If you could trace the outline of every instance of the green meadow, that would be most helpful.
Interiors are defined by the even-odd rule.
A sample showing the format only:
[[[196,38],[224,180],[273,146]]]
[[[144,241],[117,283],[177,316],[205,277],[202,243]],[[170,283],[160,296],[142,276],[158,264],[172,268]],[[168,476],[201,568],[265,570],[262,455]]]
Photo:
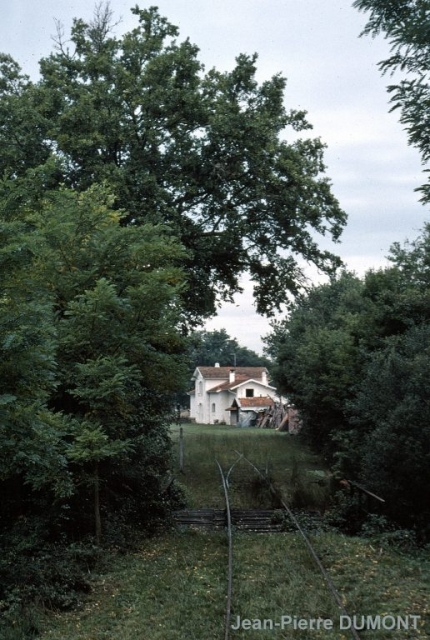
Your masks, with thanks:
[[[252,461],[256,467],[276,483],[291,506],[315,508],[322,510],[327,506],[329,484],[328,471],[320,459],[301,444],[295,436],[271,430],[213,425],[188,424],[183,426],[184,465],[182,474],[179,468],[179,426],[172,427],[174,470],[176,477],[186,493],[188,505],[193,508],[206,507],[223,508],[225,504],[219,472],[215,460],[219,462],[225,472],[229,472],[229,485],[231,497],[231,506],[235,508],[252,508],[278,506],[272,503],[273,499],[265,485],[246,461],[240,458],[240,454]]]
[[[94,576],[91,592],[74,612],[36,612],[40,640],[213,640],[224,638],[228,546],[225,533],[185,529],[169,531],[142,542],[140,548],[126,555],[112,552],[106,562],[106,569]],[[231,640],[283,639],[296,640],[322,639],[347,640],[351,632],[339,627],[340,613],[314,561],[298,533],[251,534],[234,531],[233,536],[233,596],[231,624],[236,625],[237,619],[249,619],[254,628],[231,631]],[[263,488],[258,491],[253,483],[257,474],[234,452],[243,453],[281,485],[290,502],[294,502],[294,487],[300,486],[300,500],[318,503],[317,497],[306,486],[319,487],[314,478],[324,478],[327,471],[322,463],[292,436],[276,432],[214,426],[184,425],[184,473],[179,470],[179,427],[172,427],[174,472],[193,507],[223,507],[223,496],[215,457],[226,471],[236,462],[230,474],[233,507],[269,506]],[[359,631],[360,638],[371,640],[406,640],[430,637],[430,560],[424,552],[406,554],[374,539],[348,537],[335,531],[322,530],[311,535],[311,540],[338,590],[348,614],[383,619],[387,616],[420,616],[416,628],[403,629]],[[307,621],[320,619],[332,621],[334,629],[260,628],[255,626],[280,623],[283,615]],[[19,620],[7,640],[18,639]]]

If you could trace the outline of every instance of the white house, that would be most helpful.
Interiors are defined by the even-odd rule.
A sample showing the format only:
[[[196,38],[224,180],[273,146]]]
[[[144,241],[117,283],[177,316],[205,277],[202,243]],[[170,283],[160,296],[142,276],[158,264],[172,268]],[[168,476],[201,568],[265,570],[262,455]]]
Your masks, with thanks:
[[[249,424],[250,420],[259,412],[271,406],[275,399],[284,403],[288,401],[284,398],[280,398],[275,388],[268,383],[268,370],[264,367],[221,367],[217,364],[213,367],[202,366],[195,369],[193,376],[195,387],[190,393],[190,417],[198,423],[207,424],[225,423],[230,424]]]

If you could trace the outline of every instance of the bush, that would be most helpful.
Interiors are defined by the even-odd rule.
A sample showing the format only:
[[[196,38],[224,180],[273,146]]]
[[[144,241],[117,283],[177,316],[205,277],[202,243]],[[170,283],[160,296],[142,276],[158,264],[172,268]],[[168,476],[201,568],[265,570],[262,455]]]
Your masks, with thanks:
[[[90,592],[90,584],[88,578],[89,572],[97,566],[101,556],[101,550],[92,543],[73,544],[66,546],[50,543],[41,543],[37,545],[28,545],[26,550],[22,553],[22,541],[18,544],[14,544],[9,539],[4,547],[4,552],[0,561],[1,605],[2,610],[12,616],[17,616],[33,602],[51,609],[67,610],[76,606],[81,602],[82,594]]]
[[[351,535],[357,535],[359,532],[366,518],[366,514],[362,509],[357,495],[351,495],[347,494],[343,491],[339,491],[334,494],[332,507],[324,514],[324,520],[326,524],[337,529],[342,532]]]
[[[370,539],[379,546],[396,550],[396,551],[410,553],[418,550],[419,546],[415,532],[411,530],[397,528],[395,524],[383,515],[369,514],[367,520],[363,523],[360,534]]]
[[[4,640],[29,640],[33,638],[37,638],[39,634],[38,613],[32,608],[27,608],[29,609],[22,610],[19,615],[14,616],[9,614],[0,619],[0,637]]]
[[[91,541],[69,544],[65,542],[48,542],[39,535],[38,526],[29,527],[25,526],[18,536],[15,530],[1,536],[0,541],[3,551],[0,560],[0,638],[7,640],[22,640],[38,636],[38,610],[45,608],[57,610],[69,610],[81,604],[83,594],[90,592],[89,572],[101,566],[102,551]]]

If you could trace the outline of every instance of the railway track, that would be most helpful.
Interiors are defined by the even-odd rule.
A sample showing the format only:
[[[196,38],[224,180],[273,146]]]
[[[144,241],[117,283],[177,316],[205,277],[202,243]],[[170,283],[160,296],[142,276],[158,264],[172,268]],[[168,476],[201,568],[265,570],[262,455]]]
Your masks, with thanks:
[[[348,614],[343,604],[341,597],[334,584],[328,572],[323,565],[315,549],[294,514],[280,495],[273,483],[260,471],[256,465],[239,452],[235,451],[237,455],[251,466],[262,479],[266,481],[268,487],[271,493],[277,496],[278,499],[303,539],[311,555],[318,567],[328,587],[341,614],[349,618]],[[354,640],[361,640],[354,627],[350,627],[349,631]],[[226,640],[230,637],[226,636]]]
[[[278,533],[283,530],[282,523],[276,521],[279,510],[249,510],[231,509],[231,516],[232,526],[235,530],[243,532],[262,533]],[[187,526],[209,530],[223,530],[226,526],[227,522],[226,509],[189,509],[185,510],[177,511],[172,515],[177,526]]]
[[[218,460],[215,460],[221,476],[225,498],[226,508],[227,527],[228,547],[228,569],[227,592],[226,609],[225,632],[225,640],[229,640],[230,636],[230,630],[231,626],[230,624],[231,614],[232,592],[233,568],[233,551],[232,530],[232,526],[228,487],[228,478],[234,464],[226,474],[224,472]]]
[[[229,497],[229,480],[237,463],[242,460],[248,464],[267,484],[269,491],[274,495],[293,525],[293,529],[299,532],[310,554],[322,575],[329,590],[341,614],[349,618],[348,614],[343,604],[341,597],[304,529],[275,486],[268,478],[267,471],[263,473],[254,463],[239,452],[235,451],[238,457],[234,464],[225,472],[219,462],[215,460],[221,477],[226,505],[225,509],[186,509],[174,512],[174,520],[177,526],[183,526],[199,528],[209,531],[227,529],[228,546],[227,590],[224,640],[230,640],[231,623],[230,623],[233,592],[233,532],[266,533],[278,533],[284,531],[283,523],[279,521],[279,515],[280,509],[251,510],[231,509]],[[353,640],[360,640],[359,633],[351,626],[348,630]]]
[[[306,533],[299,523],[297,519],[280,494],[272,482],[268,479],[267,475],[262,473],[255,464],[238,451],[235,451],[239,458],[236,462],[243,460],[250,465],[259,476],[266,482],[270,492],[276,496],[297,530],[300,534],[313,559],[318,567],[333,598],[341,614],[345,616],[349,617],[341,598],[327,571],[323,565],[315,549]],[[236,463],[233,464],[228,471],[224,471],[218,461],[216,460],[217,465],[221,476],[226,504],[226,508],[224,513],[224,522],[226,522],[229,551],[228,556],[227,579],[227,592],[224,640],[230,640],[231,623],[230,623],[233,592],[233,512],[230,508],[228,483],[229,477]],[[361,640],[355,628],[350,626],[349,633],[354,640]]]

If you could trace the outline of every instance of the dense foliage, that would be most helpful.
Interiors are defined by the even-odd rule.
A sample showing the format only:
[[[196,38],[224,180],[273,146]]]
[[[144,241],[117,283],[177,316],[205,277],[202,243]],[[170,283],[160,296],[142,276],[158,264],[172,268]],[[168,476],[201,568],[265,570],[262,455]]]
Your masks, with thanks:
[[[398,82],[389,85],[388,89],[391,94],[392,109],[400,109],[401,121],[406,127],[410,143],[419,149],[424,165],[430,160],[430,140],[428,130],[428,107],[430,96],[430,41],[429,37],[430,21],[430,0],[355,0],[354,4],[360,11],[369,12],[369,19],[363,33],[374,35],[383,34],[388,40],[391,46],[391,55],[379,65],[383,73],[393,74]],[[422,200],[426,203],[430,202],[430,186],[427,182],[420,189],[423,195]]]
[[[311,444],[324,453],[331,455],[335,448],[334,443],[327,437],[335,427],[340,429],[345,423],[345,403],[355,378],[356,360],[356,350],[353,334],[355,321],[363,305],[360,295],[362,285],[355,276],[345,273],[329,284],[314,288],[309,293],[298,298],[287,321],[280,321],[273,324],[273,333],[267,338],[268,352],[274,361],[273,373],[277,384],[301,411],[303,430]]]
[[[271,363],[268,358],[261,356],[249,348],[240,345],[236,338],[231,338],[225,329],[220,330],[206,331],[197,331],[190,335],[191,346],[189,355],[190,359],[190,365],[193,372],[198,365],[209,366],[213,366],[218,363],[222,366],[238,366],[242,367],[251,366],[267,366]]]
[[[300,286],[302,274],[295,257],[299,256],[317,264],[328,273],[340,262],[332,255],[318,248],[314,231],[338,238],[346,220],[323,174],[323,145],[319,139],[301,139],[297,133],[310,128],[304,113],[284,109],[285,80],[279,75],[259,85],[256,80],[256,56],[239,55],[232,72],[205,71],[198,59],[198,49],[188,41],[177,42],[178,29],[160,16],[156,9],[132,9],[137,21],[136,28],[120,37],[113,35],[110,8],[100,5],[91,24],[76,19],[67,44],[60,26],[55,51],[40,63],[41,80],[31,83],[9,56],[0,57],[0,145],[4,151],[0,160],[0,174],[19,182],[24,179],[30,169],[48,164],[43,186],[49,190],[63,184],[80,191],[95,183],[106,182],[116,196],[116,206],[128,212],[123,224],[151,222],[167,224],[188,250],[184,265],[190,286],[181,294],[191,317],[214,313],[217,301],[228,298],[239,289],[240,273],[248,271],[256,284],[255,291],[259,312],[269,312]],[[53,157],[62,162],[49,163]]]
[[[127,544],[134,532],[153,530],[179,498],[170,474],[170,443],[166,416],[171,410],[172,398],[186,387],[191,349],[205,351],[210,333],[187,340],[185,335],[239,288],[239,275],[247,270],[255,280],[258,309],[268,313],[301,285],[302,275],[295,258],[304,257],[331,273],[339,259],[317,247],[315,232],[338,238],[346,220],[324,175],[322,142],[300,138],[300,132],[310,128],[304,112],[286,111],[283,105],[285,82],[279,75],[259,85],[256,80],[256,56],[240,55],[232,72],[204,71],[194,44],[177,41],[178,30],[154,9],[133,9],[137,27],[120,37],[115,36],[109,5],[98,4],[92,23],[75,20],[67,43],[59,24],[54,52],[40,62],[40,80],[32,82],[8,54],[0,54],[0,350],[0,540],[3,551],[0,563],[0,609],[20,611],[21,604],[35,597],[52,606],[71,606],[74,591],[87,586],[81,569],[91,565],[102,544]],[[224,350],[235,350],[238,361],[249,363],[257,356],[220,332]]]
[[[68,606],[75,601],[72,592],[87,585],[81,565],[91,564],[94,553],[78,546],[86,538],[117,545],[130,543],[134,531],[153,531],[175,503],[175,491],[166,492],[170,474],[170,437],[163,417],[169,407],[169,394],[184,386],[187,369],[184,358],[185,342],[179,330],[183,313],[180,296],[185,280],[179,265],[185,252],[169,230],[157,225],[121,226],[122,212],[111,207],[112,198],[103,187],[95,186],[79,193],[65,188],[45,194],[44,199],[16,211],[11,222],[6,206],[2,212],[0,258],[4,274],[0,295],[0,370],[2,386],[0,397],[0,486],[2,494],[0,536],[3,552],[0,568],[0,608],[19,605],[36,596],[52,606]],[[73,544],[62,553],[59,545]]]
[[[429,281],[430,229],[428,224],[416,242],[393,245],[390,255],[392,266],[379,271],[369,271],[363,279],[347,273],[331,278],[328,284],[316,287],[306,295],[298,296],[288,319],[274,324],[272,333],[267,339],[268,354],[275,360],[274,377],[283,390],[300,409],[303,422],[303,434],[313,447],[324,453],[341,475],[360,481],[387,499],[386,513],[400,526],[414,527],[424,536],[428,536],[430,477],[430,434],[428,416],[428,399],[430,390],[427,373],[430,338],[430,306]],[[395,79],[388,89],[391,94],[392,109],[399,109],[401,122],[406,125],[410,142],[419,149],[424,165],[430,157],[430,148],[428,132],[430,3],[426,0],[355,0],[354,6],[369,15],[363,34],[384,35],[391,45],[391,55],[380,63],[381,72],[393,75]],[[421,186],[423,202],[430,202],[429,184]]]
[[[383,270],[368,272],[362,280],[346,272],[329,283],[317,287],[297,301],[289,319],[274,326],[274,330],[267,340],[269,353],[276,360],[274,373],[276,381],[300,409],[304,424],[303,433],[315,449],[324,452],[342,475],[360,482],[387,500],[386,514],[402,526],[414,527],[423,535],[428,535],[430,478],[429,364],[430,346],[430,301],[429,286],[430,226],[426,226],[421,236],[414,242],[404,246],[394,245],[389,256],[393,265]]]

